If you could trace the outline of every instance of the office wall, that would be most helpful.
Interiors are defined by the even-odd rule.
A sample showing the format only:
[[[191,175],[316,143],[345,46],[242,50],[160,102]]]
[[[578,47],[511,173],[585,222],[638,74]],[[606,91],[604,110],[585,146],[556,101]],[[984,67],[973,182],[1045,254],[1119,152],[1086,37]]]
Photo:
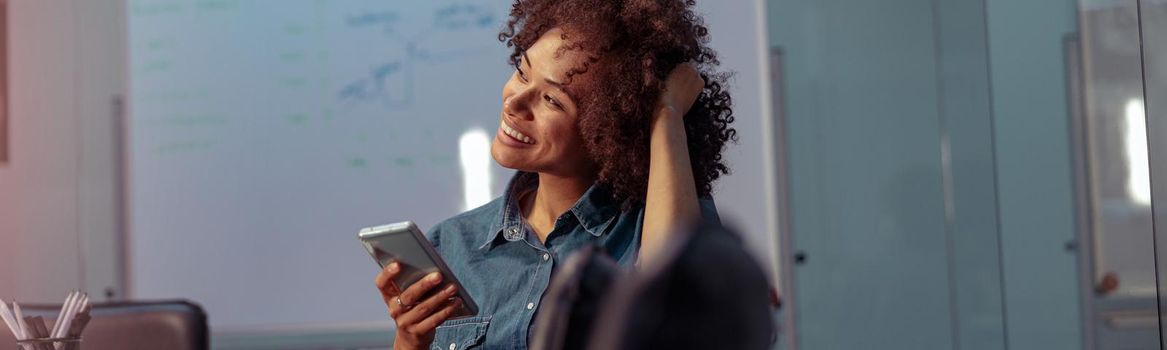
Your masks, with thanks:
[[[64,294],[65,290],[78,287],[81,277],[80,252],[77,217],[77,154],[80,148],[76,135],[80,128],[78,118],[55,118],[51,116],[74,115],[76,111],[74,86],[75,68],[72,57],[76,54],[72,1],[10,1],[9,6],[10,118],[11,160],[0,172],[0,230],[3,234],[0,249],[6,263],[0,267],[0,276],[4,277],[0,286],[0,295],[31,301],[45,301],[54,299],[49,295]]]
[[[111,101],[123,85],[124,77],[121,68],[119,23],[123,23],[120,2],[65,0],[9,0],[10,152],[9,164],[0,166],[0,255],[5,256],[0,266],[0,296],[26,302],[60,302],[69,289],[84,289],[102,301],[108,288],[116,297],[119,293],[115,270],[117,266],[115,239],[118,208],[115,195],[115,120]]]

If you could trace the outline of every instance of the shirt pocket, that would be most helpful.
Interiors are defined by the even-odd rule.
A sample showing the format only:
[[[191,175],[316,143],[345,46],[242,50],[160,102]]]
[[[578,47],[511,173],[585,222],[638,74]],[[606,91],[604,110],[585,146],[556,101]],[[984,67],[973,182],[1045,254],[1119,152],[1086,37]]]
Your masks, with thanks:
[[[447,321],[435,329],[435,337],[430,350],[457,350],[476,349],[482,344],[491,320],[491,316],[479,316],[477,317],[469,317],[451,320]]]

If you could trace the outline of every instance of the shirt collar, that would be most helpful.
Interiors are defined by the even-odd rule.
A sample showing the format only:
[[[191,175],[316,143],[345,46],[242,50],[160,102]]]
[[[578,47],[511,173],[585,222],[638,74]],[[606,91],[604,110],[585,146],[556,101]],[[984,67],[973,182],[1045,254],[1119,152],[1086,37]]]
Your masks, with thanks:
[[[519,203],[521,196],[528,191],[536,189],[538,185],[538,173],[518,171],[511,179],[503,195],[500,215],[500,219],[487,233],[482,244],[479,249],[486,248],[500,236],[509,241],[518,241],[526,238]],[[610,191],[605,185],[593,184],[581,197],[569,211],[579,222],[584,229],[592,235],[597,237],[603,234],[608,225],[613,221],[618,210],[618,205],[614,203]]]
[[[610,191],[607,186],[599,184],[593,184],[584,194],[570,210],[585,229],[594,236],[598,237],[602,235],[610,223],[614,220],[616,215],[619,211],[619,205],[614,202]]]

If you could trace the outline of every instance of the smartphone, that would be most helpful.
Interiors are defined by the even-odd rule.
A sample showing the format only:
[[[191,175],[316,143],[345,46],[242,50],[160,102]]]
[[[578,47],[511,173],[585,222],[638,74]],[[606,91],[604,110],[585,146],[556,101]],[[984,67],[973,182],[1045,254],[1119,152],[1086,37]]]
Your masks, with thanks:
[[[478,313],[478,307],[474,301],[427,239],[413,222],[406,221],[392,224],[364,228],[359,231],[358,238],[368,252],[382,269],[393,261],[398,262],[401,270],[393,281],[399,289],[403,291],[432,272],[441,272],[443,284],[433,289],[430,293],[439,292],[444,284],[454,284],[457,289],[456,297],[461,299],[463,305],[450,319],[473,316]]]

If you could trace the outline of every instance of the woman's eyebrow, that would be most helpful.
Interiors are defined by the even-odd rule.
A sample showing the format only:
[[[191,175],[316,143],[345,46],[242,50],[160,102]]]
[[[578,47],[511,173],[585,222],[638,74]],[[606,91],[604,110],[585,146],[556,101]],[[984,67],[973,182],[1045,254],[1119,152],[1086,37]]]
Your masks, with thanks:
[[[544,76],[544,81],[548,84],[556,88],[566,95],[573,103],[577,100],[574,94],[570,92],[567,85],[563,83],[558,82]]]
[[[567,84],[559,82],[547,77],[544,77],[544,81],[550,85],[556,88],[562,92],[574,103],[577,99],[575,95],[568,90]],[[533,69],[531,65],[531,61],[525,50],[521,54],[524,62],[526,63],[527,67]]]
[[[567,91],[566,90],[566,84],[553,80],[552,79],[548,77],[544,77],[544,81],[549,84],[561,90]]]

